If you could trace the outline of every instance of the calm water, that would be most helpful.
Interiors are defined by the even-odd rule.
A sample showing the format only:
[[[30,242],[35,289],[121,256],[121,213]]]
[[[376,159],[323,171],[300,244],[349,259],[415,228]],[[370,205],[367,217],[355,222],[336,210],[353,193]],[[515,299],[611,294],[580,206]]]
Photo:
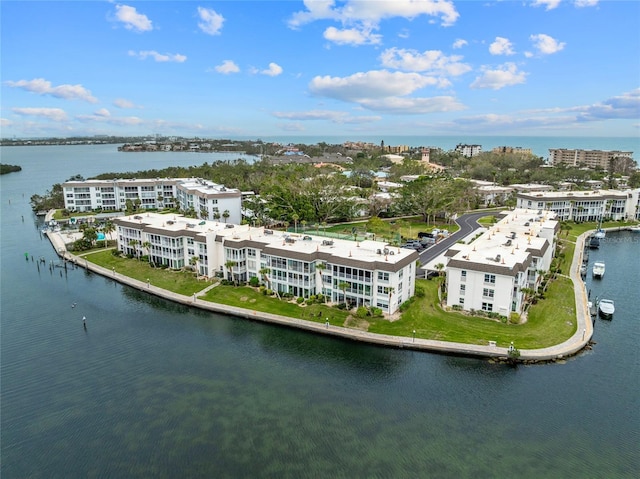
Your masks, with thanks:
[[[603,281],[588,285],[593,294],[615,299],[617,311],[612,321],[595,320],[595,348],[561,364],[509,367],[478,360],[373,347],[188,309],[149,296],[80,269],[67,271],[24,260],[24,253],[56,260],[49,242],[41,238],[27,198],[76,173],[88,176],[105,171],[134,170],[172,164],[202,164],[203,155],[149,156],[118,154],[113,145],[86,147],[45,147],[2,149],[2,162],[23,165],[23,172],[1,176],[1,456],[2,478],[131,477],[332,477],[537,478],[636,477],[639,470],[640,402],[638,393],[640,366],[639,269],[640,235],[633,233],[608,234],[599,251],[591,253],[591,260],[606,259],[607,271]],[[83,330],[81,316],[87,316],[88,331]]]

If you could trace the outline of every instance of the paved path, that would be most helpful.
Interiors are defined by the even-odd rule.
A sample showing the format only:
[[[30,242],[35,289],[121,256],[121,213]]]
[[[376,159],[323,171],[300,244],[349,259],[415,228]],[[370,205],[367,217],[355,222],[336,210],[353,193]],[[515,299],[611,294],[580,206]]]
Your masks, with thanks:
[[[64,239],[59,233],[48,232],[47,235],[57,253],[64,259],[99,274],[135,288],[175,302],[222,314],[230,314],[239,317],[282,325],[333,336],[385,346],[468,356],[503,358],[508,357],[508,348],[492,345],[477,345],[379,334],[304,320],[199,300],[198,296],[204,293],[215,285],[210,286],[191,296],[182,295],[156,287],[146,282],[131,278],[89,262],[85,259],[74,255],[66,250]],[[593,327],[590,316],[586,289],[579,272],[585,240],[590,233],[585,233],[578,238],[570,276],[574,284],[578,325],[576,333],[564,343],[547,348],[531,350],[520,349],[520,360],[547,361],[570,356],[583,349],[593,335]]]

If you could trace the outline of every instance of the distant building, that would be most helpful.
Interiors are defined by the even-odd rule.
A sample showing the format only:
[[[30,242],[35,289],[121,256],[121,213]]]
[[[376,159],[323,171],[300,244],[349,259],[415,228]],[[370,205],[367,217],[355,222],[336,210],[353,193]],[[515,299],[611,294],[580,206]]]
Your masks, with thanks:
[[[640,188],[633,190],[557,191],[550,192],[522,193],[517,193],[517,207],[549,210],[556,214],[559,221],[572,220],[580,222],[589,221],[598,221],[602,218],[616,220],[640,220]]]
[[[503,155],[510,154],[526,156],[532,155],[532,150],[529,148],[516,147],[504,146],[496,147],[492,148],[492,153]]]
[[[483,146],[479,145],[457,144],[454,150],[459,153],[466,157],[470,158],[476,156],[482,152],[482,147]]]
[[[550,154],[549,161],[553,166],[564,165],[575,167],[584,167],[592,169],[599,168],[603,170],[608,170],[610,166],[610,162],[614,159],[619,158],[625,158],[632,161],[633,152],[627,151],[617,151],[570,149],[558,148],[560,149],[549,149]]]
[[[199,219],[218,219],[232,223],[241,223],[241,192],[210,181],[197,178],[157,178],[155,179],[128,179],[69,181],[62,184],[66,210],[76,212],[84,212],[96,210],[107,211],[121,211],[125,209],[128,201],[138,205],[140,209],[153,210],[178,207],[185,211],[192,209]],[[224,219],[225,212],[228,212],[228,217]]]
[[[118,248],[123,254],[148,255],[151,262],[177,270],[190,265],[194,257],[198,260],[194,265],[199,274],[209,277],[220,277],[244,283],[255,277],[275,291],[305,298],[322,293],[333,303],[347,303],[349,307],[374,306],[389,314],[395,313],[402,303],[410,299],[415,293],[416,262],[419,258],[416,250],[400,249],[379,241],[356,241],[332,239],[306,234],[294,234],[237,224],[225,224],[209,221],[198,222],[186,217],[153,213],[113,219],[117,229]]]

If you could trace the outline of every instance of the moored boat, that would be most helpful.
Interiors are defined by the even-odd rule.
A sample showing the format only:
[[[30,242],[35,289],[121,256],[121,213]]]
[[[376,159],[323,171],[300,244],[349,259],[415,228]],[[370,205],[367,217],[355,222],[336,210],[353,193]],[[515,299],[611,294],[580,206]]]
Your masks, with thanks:
[[[592,274],[594,278],[603,278],[603,277],[605,273],[605,263],[601,261],[598,261],[594,263],[592,270]]]
[[[598,308],[600,316],[604,318],[612,318],[615,311],[615,306],[613,301],[608,299],[601,299],[598,304]]]
[[[589,248],[592,249],[598,249],[600,245],[600,239],[595,236],[592,236],[589,242]]]
[[[601,228],[599,229],[598,229],[594,235],[595,238],[601,239],[605,238],[606,234],[605,230]]]

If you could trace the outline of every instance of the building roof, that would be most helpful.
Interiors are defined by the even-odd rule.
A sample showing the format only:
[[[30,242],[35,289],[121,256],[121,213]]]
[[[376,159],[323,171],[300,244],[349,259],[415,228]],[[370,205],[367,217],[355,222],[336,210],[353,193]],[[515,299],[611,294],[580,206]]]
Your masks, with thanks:
[[[541,257],[546,252],[550,245],[548,239],[540,235],[542,229],[556,231],[559,226],[554,213],[547,211],[541,212],[537,210],[518,209],[504,213],[503,218],[492,226],[479,237],[467,245],[459,244],[454,245],[447,253],[449,260],[447,267],[481,271],[489,273],[508,275],[512,276],[521,271],[525,271],[529,266],[533,257]]]
[[[393,247],[384,242],[368,240],[357,241],[329,238],[312,234],[308,232],[295,234],[271,230],[266,228],[187,218],[180,215],[152,213],[145,213],[141,215],[131,215],[115,219],[114,223],[121,226],[141,229],[148,233],[174,237],[192,237],[199,242],[205,242],[207,236],[214,235],[215,241],[224,243],[225,247],[236,248],[254,247],[261,250],[264,254],[268,254],[306,261],[322,260],[347,266],[395,272],[420,258],[415,250]]]

